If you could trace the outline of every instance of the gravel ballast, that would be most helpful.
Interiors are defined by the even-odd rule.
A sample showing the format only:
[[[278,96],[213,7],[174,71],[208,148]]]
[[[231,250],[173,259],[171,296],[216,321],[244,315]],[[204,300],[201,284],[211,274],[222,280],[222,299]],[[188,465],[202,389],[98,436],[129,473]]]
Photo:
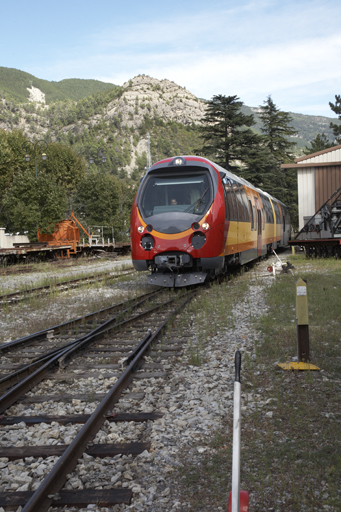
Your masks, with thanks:
[[[151,449],[135,457],[124,455],[101,459],[84,454],[82,459],[68,479],[65,489],[108,488],[127,488],[133,491],[133,499],[130,506],[118,505],[109,508],[93,506],[77,510],[116,511],[126,510],[155,512],[188,509],[189,505],[181,496],[176,483],[178,478],[177,469],[182,463],[182,456],[185,451],[192,461],[199,460],[202,453],[212,450],[210,443],[212,436],[220,427],[222,418],[233,415],[234,358],[236,350],[240,350],[243,358],[246,354],[253,358],[254,341],[259,334],[255,333],[250,317],[264,314],[266,307],[261,291],[275,279],[264,271],[269,263],[262,262],[258,266],[259,273],[252,271],[243,278],[248,280],[249,286],[247,296],[233,307],[233,326],[221,329],[216,335],[205,339],[203,365],[195,366],[190,364],[190,347],[184,347],[183,356],[157,360],[169,373],[168,379],[149,379],[147,385],[145,381],[134,381],[129,389],[130,393],[144,392],[143,400],[123,399],[115,408],[115,412],[125,411],[162,412],[164,417],[155,421],[114,423],[106,422],[95,438],[94,443],[126,442],[139,440],[151,442]],[[13,426],[1,427],[0,446],[8,446],[69,444],[80,429],[81,425],[38,424],[28,427],[23,423]],[[0,491],[35,490],[51,468],[57,457],[10,461],[0,458],[1,477]],[[68,403],[45,402],[41,404],[17,404],[8,411],[10,415],[20,415],[92,413],[98,402],[86,403],[78,400]],[[116,379],[109,382],[97,377],[88,382],[78,381],[79,392],[104,392]],[[39,385],[39,393],[43,395],[54,393],[67,392],[67,384],[48,380]],[[259,408],[267,403],[259,396],[249,393],[242,395],[242,415],[254,409],[256,400]],[[194,325],[194,337],[199,335]],[[147,362],[156,362],[151,358],[146,357]],[[173,330],[172,336],[181,334]]]

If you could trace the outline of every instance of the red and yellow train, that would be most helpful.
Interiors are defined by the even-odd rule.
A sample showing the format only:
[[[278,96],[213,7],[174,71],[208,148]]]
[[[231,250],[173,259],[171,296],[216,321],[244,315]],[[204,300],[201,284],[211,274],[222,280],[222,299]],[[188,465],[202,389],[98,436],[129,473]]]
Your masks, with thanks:
[[[193,156],[167,158],[156,163],[146,173],[138,190],[131,213],[131,247],[133,264],[136,270],[144,271],[151,269],[147,282],[166,287],[180,287],[204,282],[227,270],[234,265],[241,265],[256,259],[281,246],[287,245],[290,234],[290,223],[287,209],[284,204],[246,181],[205,158]]]

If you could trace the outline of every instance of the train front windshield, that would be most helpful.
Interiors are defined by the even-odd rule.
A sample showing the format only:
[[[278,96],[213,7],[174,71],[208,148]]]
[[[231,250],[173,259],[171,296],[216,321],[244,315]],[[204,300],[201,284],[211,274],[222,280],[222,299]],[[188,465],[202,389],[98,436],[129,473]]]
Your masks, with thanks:
[[[208,173],[203,173],[197,175],[174,177],[150,176],[144,191],[141,202],[142,212],[144,217],[149,217],[165,213],[180,212],[198,215],[202,215],[206,210],[211,200],[211,188]]]
[[[198,222],[208,210],[212,202],[213,198],[212,182],[208,171],[199,169],[196,169],[185,175],[172,175],[160,172],[149,175],[141,193],[138,203],[139,210],[146,223],[151,224],[156,231],[167,233],[177,233],[189,229],[193,222]]]

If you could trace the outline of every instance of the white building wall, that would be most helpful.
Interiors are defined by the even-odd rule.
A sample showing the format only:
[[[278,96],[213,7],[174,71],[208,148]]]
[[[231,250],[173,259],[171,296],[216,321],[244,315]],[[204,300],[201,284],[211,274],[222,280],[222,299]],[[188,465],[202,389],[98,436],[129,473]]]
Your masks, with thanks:
[[[0,228],[0,249],[9,248],[10,248],[14,247],[14,243],[29,243],[29,238],[25,235],[11,235],[5,234],[5,228]]]
[[[312,163],[315,164],[329,162],[329,163],[336,162],[340,162],[341,160],[341,149],[335,149],[337,150],[327,152],[317,156],[300,161],[299,163],[304,164]]]
[[[303,229],[304,223],[303,216],[311,216],[315,214],[315,168],[308,168],[298,169],[297,175],[298,183],[298,206],[299,226],[299,230]]]

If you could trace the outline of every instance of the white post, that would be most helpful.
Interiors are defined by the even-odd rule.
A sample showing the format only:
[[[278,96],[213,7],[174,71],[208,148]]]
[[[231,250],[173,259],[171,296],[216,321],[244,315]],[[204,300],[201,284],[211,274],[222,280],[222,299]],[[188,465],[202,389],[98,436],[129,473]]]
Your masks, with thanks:
[[[237,350],[235,357],[235,362],[236,376],[234,384],[234,404],[233,427],[233,448],[232,471],[232,512],[240,512],[240,451],[241,429],[241,389],[240,378],[241,356],[240,352]]]

